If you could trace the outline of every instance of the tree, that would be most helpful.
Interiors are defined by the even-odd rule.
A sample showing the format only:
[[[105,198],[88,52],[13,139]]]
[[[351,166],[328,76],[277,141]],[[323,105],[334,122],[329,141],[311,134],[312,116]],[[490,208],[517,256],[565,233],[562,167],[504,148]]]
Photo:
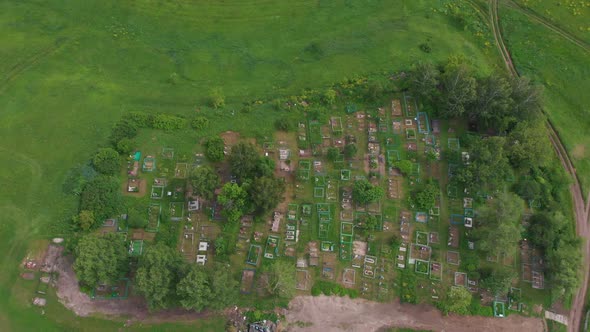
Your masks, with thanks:
[[[225,144],[223,140],[219,137],[211,137],[205,141],[205,154],[208,159],[213,162],[218,162],[224,159],[225,153]]]
[[[552,152],[550,148],[551,144],[547,135],[545,125],[541,120],[535,121],[520,121],[510,133],[507,139],[507,154],[511,164],[518,169],[525,170],[534,167],[540,167],[545,166],[549,163],[550,157]]]
[[[503,77],[497,74],[493,74],[478,80],[477,88],[477,95],[470,113],[470,117],[476,119],[486,127],[493,127],[496,131],[501,132],[507,129],[509,124],[516,119],[511,114],[511,103],[510,94],[511,90],[509,82]]]
[[[364,226],[365,229],[372,231],[376,229],[379,223],[379,222],[376,216],[369,214],[368,214],[365,219]]]
[[[113,175],[119,171],[121,166],[120,161],[119,155],[117,151],[111,148],[100,148],[93,158],[93,164],[96,170],[100,173],[107,175]]]
[[[220,310],[236,303],[239,295],[239,283],[232,275],[231,269],[228,268],[219,264],[215,268],[213,273],[210,278],[211,292],[212,292],[211,301],[209,305],[210,308],[216,310]]]
[[[325,103],[329,105],[333,105],[336,101],[337,95],[336,91],[332,88],[328,88],[324,93],[322,98]]]
[[[215,190],[219,185],[220,181],[219,177],[214,170],[207,166],[203,166],[195,169],[191,171],[190,178],[193,193],[208,200],[213,199]]]
[[[411,161],[407,160],[403,160],[396,162],[394,165],[395,168],[399,169],[402,174],[407,175],[411,174],[413,167],[413,165]]]
[[[116,149],[119,153],[124,154],[130,154],[134,149],[136,144],[135,141],[129,138],[122,138],[121,140],[116,143]]]
[[[351,159],[355,157],[357,153],[358,150],[356,144],[352,143],[348,143],[344,148],[344,152],[343,150],[344,155],[347,159]]]
[[[361,205],[367,204],[378,200],[382,198],[384,194],[384,190],[378,186],[374,186],[366,180],[355,181],[353,188],[353,196],[357,203]]]
[[[423,190],[416,193],[413,199],[413,201],[418,209],[423,211],[427,211],[436,205],[436,200],[439,194],[439,189],[432,183],[427,183]]]
[[[542,86],[532,85],[528,78],[516,76],[510,80],[511,92],[510,97],[512,101],[511,110],[522,120],[529,120],[538,118],[541,113],[542,99]]]
[[[289,119],[283,117],[276,120],[274,124],[276,129],[280,131],[288,132],[292,130],[293,128],[292,122],[288,120]]]
[[[327,151],[327,159],[330,161],[334,162],[337,160],[340,155],[340,151],[339,149],[334,147],[330,147]]]
[[[504,149],[506,142],[504,137],[488,137],[490,138],[476,140],[472,147],[470,155],[470,161],[468,165],[464,165],[458,170],[456,176],[452,179],[467,188],[482,187],[492,191],[496,190],[502,187],[504,183],[511,173],[511,169]]]
[[[520,218],[523,211],[523,201],[516,195],[512,193],[502,193],[496,198],[490,201],[478,210],[478,225],[474,231],[474,235],[477,240],[477,247],[482,251],[490,255],[494,255],[503,253],[508,254],[514,253],[517,249],[518,242],[521,238],[522,227],[520,223]]]
[[[176,287],[176,294],[180,300],[181,306],[185,309],[192,309],[197,311],[201,311],[209,304],[212,299],[212,294],[207,273],[203,269],[203,268],[196,265],[190,265],[188,273],[180,280]]]
[[[472,298],[472,294],[466,288],[462,287],[451,287],[450,291],[447,293],[446,298],[442,305],[442,311],[446,314],[453,312],[461,315],[465,315],[469,314],[469,307],[471,303]]]
[[[529,219],[528,235],[531,243],[541,249],[541,251],[545,254],[550,251],[558,249],[559,241],[562,238],[571,238],[569,226],[570,221],[560,212],[557,212],[552,214],[544,213],[539,213],[532,215]]]
[[[123,203],[119,184],[114,178],[102,175],[93,179],[86,184],[80,196],[80,210],[86,210],[92,212],[96,220],[101,221],[116,215],[121,209]],[[101,223],[96,223],[93,225],[97,225]]]
[[[502,267],[498,267],[498,268],[481,270],[482,281],[481,282],[482,287],[489,289],[494,296],[502,295],[507,293],[512,285],[512,281],[518,276],[514,270],[508,268]]]
[[[215,251],[216,255],[222,257],[228,254],[228,242],[225,237],[222,235],[218,237],[217,237],[214,243]]]
[[[139,263],[139,266],[136,273],[136,283],[138,292],[145,296],[150,309],[167,308],[171,303],[175,293],[174,288],[179,282],[178,273],[183,261],[179,254],[176,250],[161,243],[157,243],[147,248]]]
[[[82,230],[87,231],[94,228],[96,220],[92,211],[86,210],[82,210],[78,215],[74,217],[74,221]]]
[[[133,228],[138,229],[144,228],[148,225],[147,215],[145,211],[143,213],[138,211],[135,209],[129,209],[127,216],[128,216],[127,221],[129,228]]]
[[[229,163],[233,174],[241,180],[248,179],[258,176],[257,171],[261,158],[253,144],[240,142],[232,147],[229,157]]]
[[[437,89],[439,82],[440,72],[431,62],[419,62],[413,65],[410,80],[410,88],[413,94],[426,100],[431,100],[437,93]]]
[[[221,108],[225,106],[225,97],[223,93],[221,88],[215,88],[210,91],[209,98],[210,103],[212,107],[216,109]]]
[[[217,200],[223,207],[222,214],[227,218],[229,222],[237,222],[242,215],[247,212],[248,208],[248,194],[246,190],[241,186],[235,183],[226,183],[221,189],[221,193],[218,195]]]
[[[261,214],[265,213],[275,208],[283,199],[283,195],[285,191],[285,185],[284,181],[273,176],[265,177],[267,176],[254,179],[248,190],[251,202],[254,210]]]
[[[116,144],[124,138],[131,139],[137,136],[138,130],[137,125],[131,121],[125,119],[117,122],[113,127],[111,131],[110,141],[112,144]]]
[[[296,287],[295,289],[296,283],[295,275],[296,273],[294,264],[292,262],[280,261],[275,261],[270,267],[268,273],[269,273],[266,288],[269,293],[283,299],[290,299],[295,296]]]
[[[476,99],[476,80],[471,71],[466,65],[460,64],[458,65],[447,65],[444,73],[442,76],[442,84],[443,90],[441,104],[441,115],[448,118],[458,117],[464,114],[467,106],[471,104]]]
[[[541,192],[541,187],[540,183],[532,179],[524,178],[526,179],[522,179],[515,184],[514,191],[522,198],[526,201],[529,201],[538,198]]]
[[[91,234],[82,237],[78,243],[75,250],[75,261],[73,267],[80,282],[85,285],[93,287],[100,283],[111,284],[123,275],[128,265],[128,255],[126,246],[124,241],[120,234],[115,233],[111,233],[101,237]]]
[[[583,265],[580,252],[580,248],[581,242],[579,238],[573,239],[560,239],[557,245],[557,249],[551,250],[546,254],[547,262],[547,272],[549,275],[548,281],[552,284],[552,291],[555,297],[572,295],[579,286],[581,281],[580,268]]]

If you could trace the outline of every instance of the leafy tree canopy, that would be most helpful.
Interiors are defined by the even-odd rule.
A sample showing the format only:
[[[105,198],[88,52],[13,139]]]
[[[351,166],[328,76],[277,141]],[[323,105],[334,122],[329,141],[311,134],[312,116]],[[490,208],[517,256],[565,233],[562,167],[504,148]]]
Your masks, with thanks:
[[[111,233],[101,237],[91,234],[85,236],[81,238],[75,250],[75,261],[73,267],[81,283],[93,287],[101,283],[111,284],[124,274],[128,265],[128,255],[126,246],[124,241],[120,234],[115,234]]]
[[[510,255],[516,251],[518,243],[521,238],[522,227],[520,223],[520,218],[524,209],[523,201],[516,195],[512,193],[503,193],[493,199],[479,209],[477,218],[478,224],[474,232],[474,236],[478,240],[476,245],[480,250],[492,255],[503,253]]]
[[[123,202],[119,184],[116,179],[102,175],[93,179],[86,184],[81,194],[80,206],[80,210],[84,210],[91,211],[98,222],[94,224],[98,225],[104,220],[116,215],[121,210]]]
[[[372,202],[376,201],[382,198],[384,194],[384,190],[378,186],[374,186],[366,180],[359,180],[361,181],[356,181],[353,187],[353,196],[357,203],[363,205]]]
[[[219,137],[215,136],[207,139],[204,145],[205,147],[205,154],[208,159],[213,162],[218,162],[224,159],[225,155],[224,151],[225,145],[224,140]]]
[[[219,177],[215,171],[211,168],[206,166],[202,166],[195,169],[191,171],[190,178],[193,193],[206,199],[209,200],[213,199],[215,190],[219,186],[220,182]]]
[[[175,288],[179,281],[178,274],[183,262],[181,257],[178,251],[161,243],[157,243],[147,248],[144,255],[140,259],[139,266],[136,273],[136,283],[138,292],[145,296],[150,309],[168,308],[174,300]]]
[[[203,310],[209,303],[212,299],[212,294],[209,283],[209,278],[203,268],[197,265],[189,265],[188,272],[179,282],[176,287],[176,293],[180,301],[181,306],[186,309],[192,309],[198,311]]]
[[[111,148],[100,148],[93,158],[93,164],[95,169],[100,173],[107,175],[114,175],[119,171],[121,166],[120,163],[119,153],[115,150]]]
[[[283,180],[272,176],[266,176],[254,179],[248,190],[254,210],[261,214],[265,213],[273,209],[282,201],[285,190],[285,184]]]
[[[227,219],[231,222],[237,222],[248,210],[248,194],[245,188],[235,183],[226,183],[222,188],[220,193],[217,198],[218,202],[223,206],[222,212]]]
[[[294,297],[296,289],[295,266],[292,262],[282,261],[276,261],[269,267],[269,275],[266,287],[267,291],[272,295],[285,299],[290,299]]]

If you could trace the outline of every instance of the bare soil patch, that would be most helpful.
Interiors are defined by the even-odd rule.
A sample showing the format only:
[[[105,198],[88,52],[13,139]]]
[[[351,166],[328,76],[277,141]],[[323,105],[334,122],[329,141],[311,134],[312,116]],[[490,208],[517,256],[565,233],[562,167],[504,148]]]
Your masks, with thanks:
[[[543,331],[543,320],[539,318],[531,318],[514,315],[501,319],[489,317],[465,316],[444,316],[432,306],[400,304],[399,302],[387,303],[380,303],[359,299],[352,300],[346,297],[333,297],[321,296],[317,297],[303,296],[294,299],[290,304],[286,316],[290,331],[321,331],[325,332],[338,331],[378,331],[388,327],[398,327],[439,331],[469,332],[474,331]]]

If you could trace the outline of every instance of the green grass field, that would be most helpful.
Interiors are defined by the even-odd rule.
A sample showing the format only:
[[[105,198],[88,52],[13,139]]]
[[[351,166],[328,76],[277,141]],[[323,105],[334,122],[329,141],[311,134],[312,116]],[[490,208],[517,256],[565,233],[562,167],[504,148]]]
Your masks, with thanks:
[[[545,110],[557,129],[574,163],[586,194],[590,186],[590,122],[588,121],[590,100],[590,96],[587,91],[589,87],[588,80],[590,73],[590,67],[589,54],[582,49],[564,39],[559,35],[539,24],[530,20],[519,12],[505,7],[501,8],[500,14],[503,33],[512,56],[520,73],[531,78],[544,86],[545,100]]]

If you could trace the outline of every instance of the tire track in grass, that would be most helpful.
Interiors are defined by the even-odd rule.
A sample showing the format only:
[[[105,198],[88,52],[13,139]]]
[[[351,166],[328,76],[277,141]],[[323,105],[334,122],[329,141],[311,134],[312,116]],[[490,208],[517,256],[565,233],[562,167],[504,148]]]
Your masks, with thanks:
[[[54,44],[43,49],[29,57],[20,61],[14,65],[11,69],[0,78],[0,95],[4,93],[6,89],[10,86],[13,81],[26,71],[57,52],[61,48],[66,44],[68,38],[62,38],[54,42]]]
[[[568,317],[568,332],[574,332],[578,330],[581,323],[590,274],[590,229],[588,226],[588,221],[590,210],[590,193],[587,202],[585,202],[580,182],[575,168],[563,143],[554,126],[547,117],[547,126],[550,140],[564,168],[574,181],[570,188],[576,222],[576,235],[585,240],[583,248],[584,262],[584,266],[583,279],[579,289],[574,295],[571,308]],[[504,61],[512,76],[519,76],[519,74],[514,66],[509,53],[504,43],[499,22],[498,9],[498,0],[489,0],[490,16],[493,27],[493,31],[497,46]],[[545,26],[550,29],[546,24]]]

